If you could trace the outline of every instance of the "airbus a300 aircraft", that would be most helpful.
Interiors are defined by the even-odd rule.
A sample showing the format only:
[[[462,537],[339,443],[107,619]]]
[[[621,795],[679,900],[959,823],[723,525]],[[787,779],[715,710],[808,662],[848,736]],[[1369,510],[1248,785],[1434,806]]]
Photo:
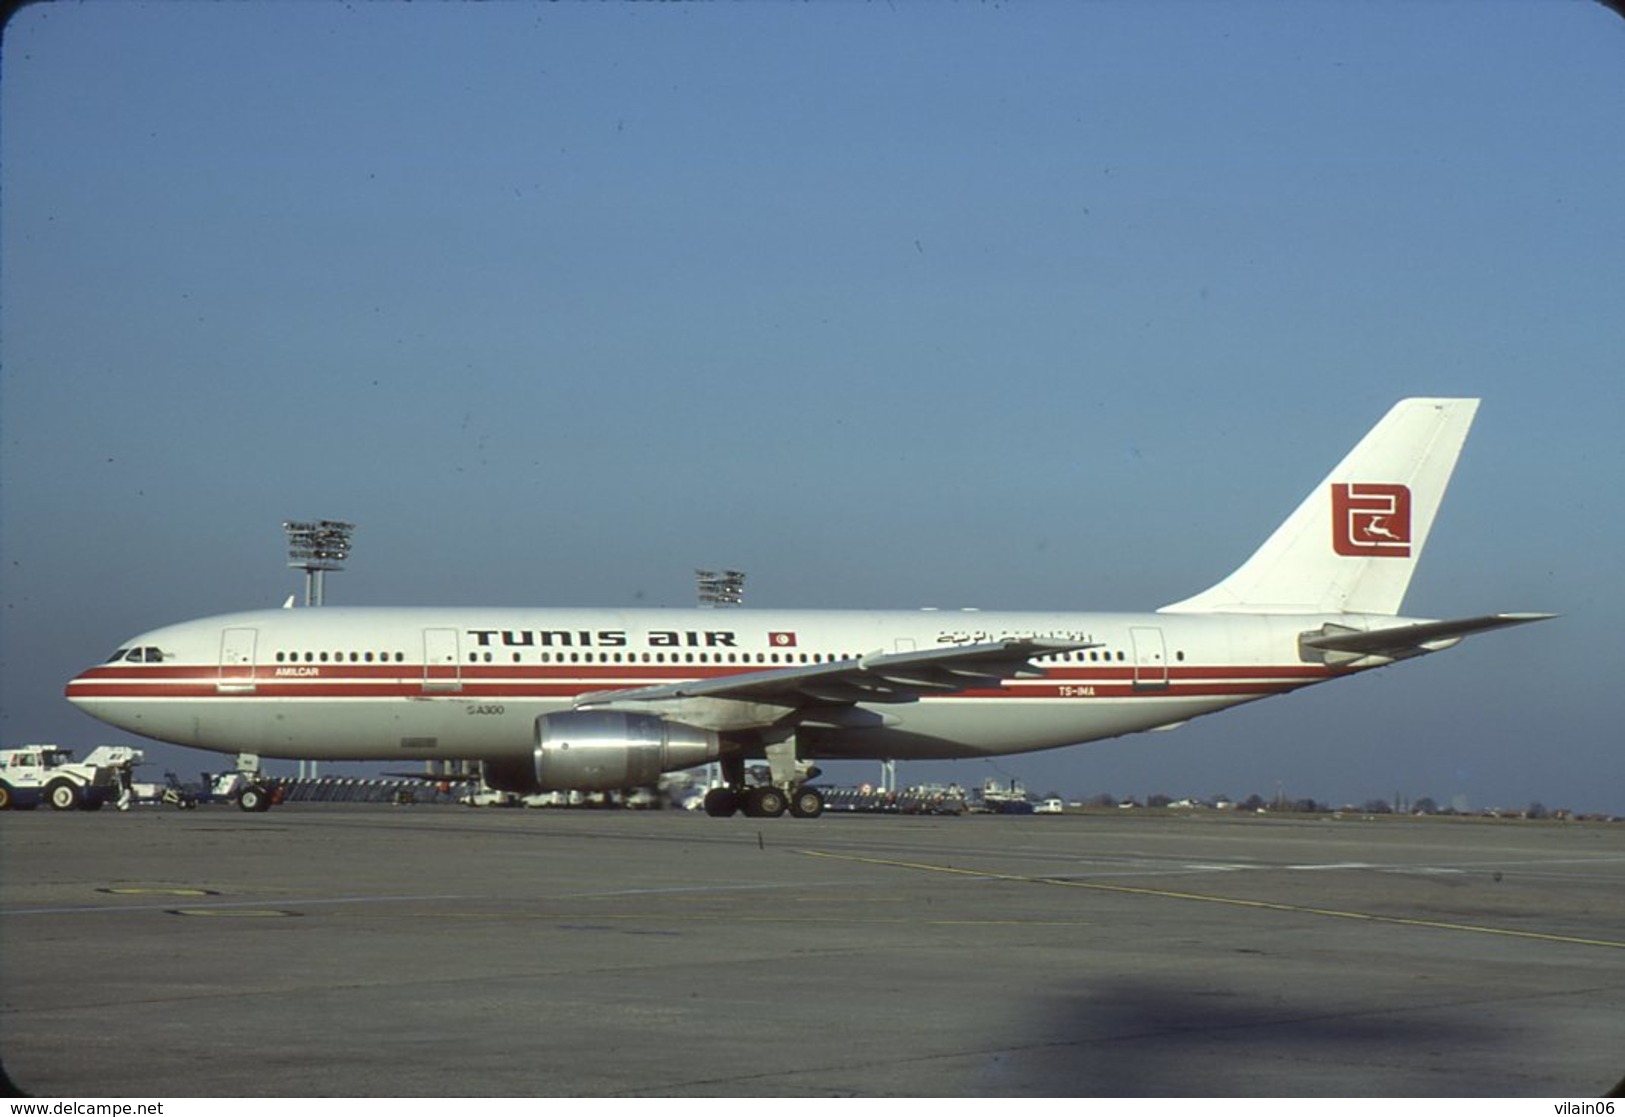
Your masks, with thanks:
[[[158,740],[239,755],[240,767],[254,773],[260,757],[354,760],[473,759],[491,787],[510,791],[605,790],[652,784],[665,773],[719,760],[726,785],[709,792],[704,805],[712,816],[818,816],[824,801],[810,780],[816,759],[925,759],[979,757],[1053,748],[1184,723],[1191,718],[1452,646],[1467,634],[1544,618],[1546,614],[1496,614],[1446,621],[1405,618],[1398,611],[1479,402],[1471,399],[1410,399],[1399,402],[1238,570],[1203,592],[1148,613],[853,612],[849,611],[325,608],[244,612],[174,625],[137,636],[67,685],[67,699],[106,723]],[[240,800],[246,810],[269,806],[264,784],[251,784]],[[749,785],[746,761],[765,757],[771,782]]]

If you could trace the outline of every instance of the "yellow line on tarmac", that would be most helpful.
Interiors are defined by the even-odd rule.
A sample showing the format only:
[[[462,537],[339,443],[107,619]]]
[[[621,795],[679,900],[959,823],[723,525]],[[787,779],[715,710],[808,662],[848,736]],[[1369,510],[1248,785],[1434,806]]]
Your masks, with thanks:
[[[1006,873],[814,850],[801,850],[804,855],[916,871],[965,876],[979,879],[1083,889],[1129,895],[1147,896],[1335,918],[1577,945],[1625,949],[1625,941],[1587,938],[1540,932],[1357,912],[1168,890]]]

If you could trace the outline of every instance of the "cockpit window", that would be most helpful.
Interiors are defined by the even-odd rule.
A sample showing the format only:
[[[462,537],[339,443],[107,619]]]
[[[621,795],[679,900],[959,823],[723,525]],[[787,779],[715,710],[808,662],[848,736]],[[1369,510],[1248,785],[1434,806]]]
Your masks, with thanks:
[[[138,647],[129,649],[119,649],[109,658],[108,662],[157,663],[164,662],[164,653],[158,647]]]

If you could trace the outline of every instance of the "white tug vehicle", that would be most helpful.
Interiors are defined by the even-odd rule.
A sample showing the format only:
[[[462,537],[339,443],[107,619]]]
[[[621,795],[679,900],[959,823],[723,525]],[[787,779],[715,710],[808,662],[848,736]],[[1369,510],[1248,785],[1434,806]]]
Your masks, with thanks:
[[[131,771],[142,759],[141,751],[123,746],[103,746],[96,749],[83,761],[75,761],[71,750],[48,744],[31,744],[0,750],[0,810],[35,808],[42,800],[56,810],[97,810],[109,802],[128,801]]]

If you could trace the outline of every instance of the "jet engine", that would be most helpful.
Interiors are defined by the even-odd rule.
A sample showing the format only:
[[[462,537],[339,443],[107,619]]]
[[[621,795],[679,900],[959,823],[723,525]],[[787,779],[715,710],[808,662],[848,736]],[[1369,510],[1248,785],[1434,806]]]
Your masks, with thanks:
[[[494,789],[522,793],[561,790],[600,791],[654,785],[663,773],[705,764],[720,755],[717,733],[647,714],[588,710],[543,715],[536,720],[536,745],[531,756],[483,761],[482,771],[486,784]]]

